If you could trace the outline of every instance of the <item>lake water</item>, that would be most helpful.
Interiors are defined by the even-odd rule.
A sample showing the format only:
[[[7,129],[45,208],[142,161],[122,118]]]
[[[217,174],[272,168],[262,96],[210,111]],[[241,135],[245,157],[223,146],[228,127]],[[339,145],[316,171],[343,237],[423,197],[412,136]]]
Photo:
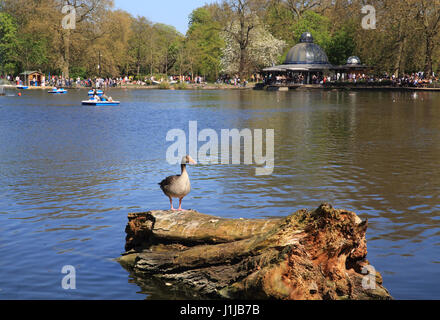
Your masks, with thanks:
[[[24,91],[22,97],[10,96],[0,97],[0,299],[143,299],[154,296],[154,288],[139,288],[115,260],[124,250],[127,213],[169,208],[169,202],[156,184],[166,176],[180,172],[180,168],[166,163],[166,150],[172,143],[165,141],[169,129],[188,129],[188,121],[198,121],[199,130],[209,128],[216,130],[237,128],[275,129],[275,170],[271,176],[255,177],[255,165],[202,165],[189,168],[194,191],[183,201],[184,208],[192,208],[204,213],[225,217],[262,218],[270,216],[285,216],[303,208],[315,209],[323,202],[357,212],[362,219],[369,218],[368,245],[370,263],[383,274],[385,286],[396,299],[440,299],[440,93],[359,92],[165,91],[115,89],[109,94],[123,103],[117,107],[92,107],[79,105],[86,95],[86,90],[71,90],[67,95],[50,96],[44,91]],[[65,264],[76,267],[76,290],[64,291],[60,284],[65,275],[60,272]]]

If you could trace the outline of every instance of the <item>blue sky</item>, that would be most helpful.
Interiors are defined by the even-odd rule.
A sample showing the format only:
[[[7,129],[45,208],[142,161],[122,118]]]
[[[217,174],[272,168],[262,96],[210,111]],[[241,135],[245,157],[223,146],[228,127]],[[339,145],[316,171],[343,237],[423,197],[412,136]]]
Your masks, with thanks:
[[[214,0],[114,0],[115,9],[122,9],[129,12],[134,16],[144,16],[153,22],[159,22],[175,26],[177,30],[184,34],[186,33],[188,26],[188,16],[194,9],[204,5],[203,4],[217,2]]]

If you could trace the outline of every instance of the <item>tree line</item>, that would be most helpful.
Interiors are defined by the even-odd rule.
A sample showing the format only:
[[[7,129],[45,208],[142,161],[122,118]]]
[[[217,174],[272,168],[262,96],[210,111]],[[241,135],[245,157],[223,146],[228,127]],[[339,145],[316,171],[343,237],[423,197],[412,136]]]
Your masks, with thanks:
[[[311,32],[315,40],[326,52],[332,64],[344,64],[348,57],[354,55],[359,56],[364,63],[374,67],[375,72],[399,75],[421,71],[430,74],[437,71],[439,64],[440,0],[369,0],[368,4],[374,7],[377,21],[376,29],[364,29],[361,24],[366,15],[361,11],[367,2],[362,0],[223,0],[195,9],[189,17],[189,28],[184,36],[172,26],[153,22],[141,16],[134,16],[126,11],[114,9],[113,0],[1,0],[0,5],[0,73],[5,74],[17,74],[26,70],[40,70],[46,73],[68,77],[114,77],[129,74],[140,79],[152,75],[182,75],[203,76],[212,81],[223,75],[237,75],[244,78],[266,67],[282,63],[290,48],[297,43],[301,34],[306,31]],[[75,10],[75,29],[64,29],[61,23],[67,14],[61,10],[68,5]]]

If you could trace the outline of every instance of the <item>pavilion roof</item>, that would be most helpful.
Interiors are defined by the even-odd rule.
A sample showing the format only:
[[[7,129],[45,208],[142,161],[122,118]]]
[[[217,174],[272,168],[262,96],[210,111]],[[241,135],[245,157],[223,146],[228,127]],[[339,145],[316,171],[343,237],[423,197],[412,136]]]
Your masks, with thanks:
[[[37,73],[37,74],[44,75],[42,72],[36,71],[25,71],[22,73],[19,74],[22,75],[29,75]]]
[[[280,65],[273,67],[263,69],[264,72],[274,72],[303,71],[307,72],[308,71],[316,71],[329,70],[334,69],[334,66],[330,64],[283,64],[285,65]]]

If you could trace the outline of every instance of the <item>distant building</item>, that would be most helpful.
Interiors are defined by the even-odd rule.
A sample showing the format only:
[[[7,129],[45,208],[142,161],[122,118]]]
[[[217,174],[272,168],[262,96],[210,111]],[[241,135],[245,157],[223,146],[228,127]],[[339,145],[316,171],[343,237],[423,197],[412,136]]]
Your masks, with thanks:
[[[28,86],[44,86],[45,84],[45,74],[42,73],[37,71],[26,71],[22,73],[19,75],[24,76],[24,83]]]
[[[352,79],[358,78],[363,75],[364,75],[369,71],[370,67],[366,65],[362,64],[360,58],[356,56],[352,56],[347,59],[347,63],[345,65],[337,66],[334,67],[335,72],[339,73],[343,79],[347,80]]]
[[[341,78],[347,79],[347,75],[353,73],[362,73],[369,68],[361,64],[360,59],[356,57],[350,57],[346,65],[340,66],[334,66],[330,63],[326,54],[320,46],[314,43],[313,36],[308,32],[301,34],[300,43],[291,48],[285,60],[284,64],[264,69],[261,72],[265,80],[266,84],[273,85],[285,85],[318,84],[323,80],[325,76],[332,75],[334,78],[338,72]]]

